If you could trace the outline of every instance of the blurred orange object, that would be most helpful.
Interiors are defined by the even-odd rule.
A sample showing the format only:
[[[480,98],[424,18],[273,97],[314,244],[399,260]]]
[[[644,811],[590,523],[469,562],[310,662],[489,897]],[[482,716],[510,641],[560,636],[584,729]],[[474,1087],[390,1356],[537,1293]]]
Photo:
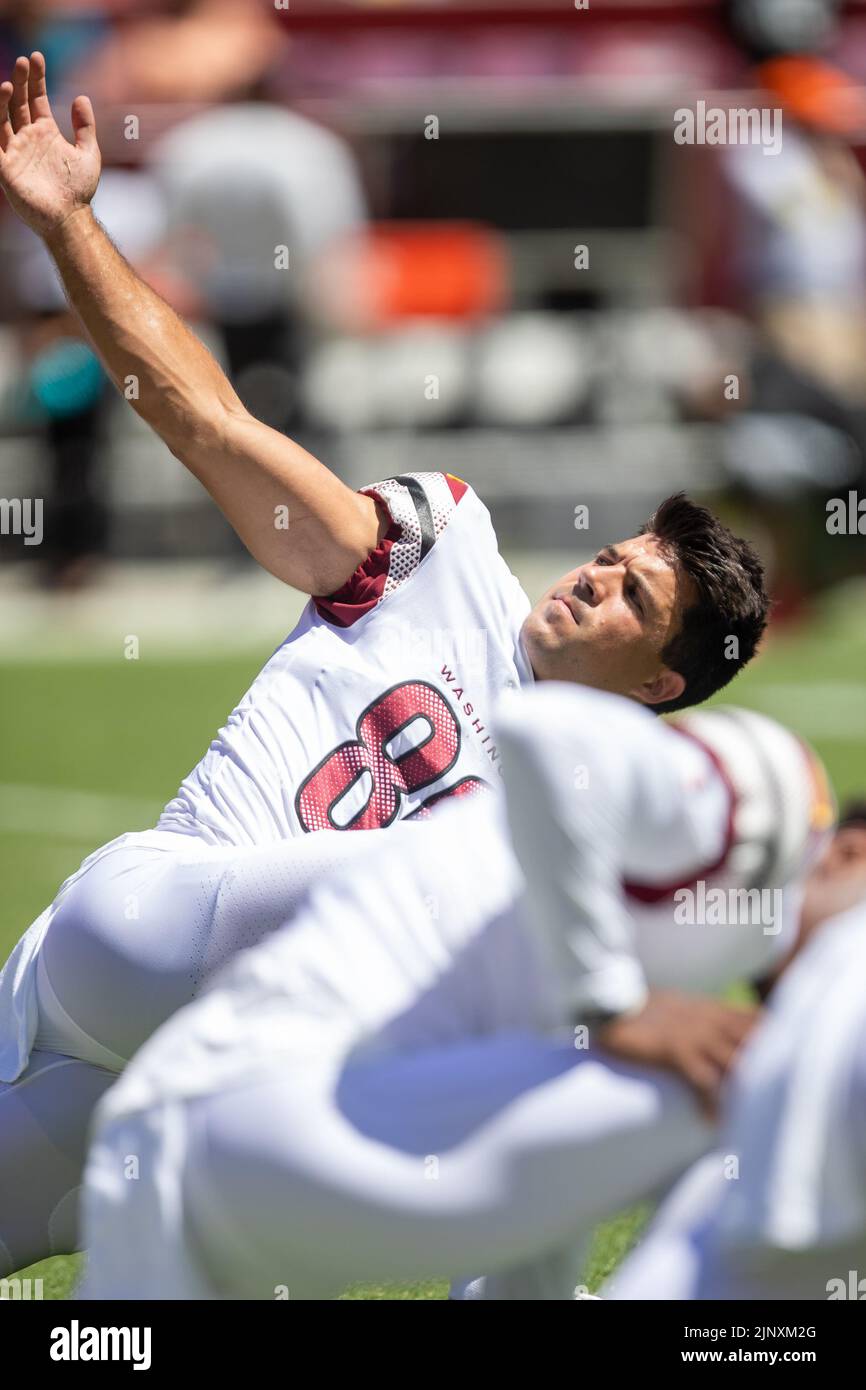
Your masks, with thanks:
[[[342,313],[370,328],[383,327],[403,319],[425,317],[456,320],[473,320],[503,309],[509,297],[509,264],[503,240],[496,231],[476,223],[380,223],[339,249]]]
[[[816,130],[843,136],[853,136],[866,130],[866,90],[841,69],[810,56],[802,55],[772,59],[757,68],[756,76],[759,83],[793,119]]]

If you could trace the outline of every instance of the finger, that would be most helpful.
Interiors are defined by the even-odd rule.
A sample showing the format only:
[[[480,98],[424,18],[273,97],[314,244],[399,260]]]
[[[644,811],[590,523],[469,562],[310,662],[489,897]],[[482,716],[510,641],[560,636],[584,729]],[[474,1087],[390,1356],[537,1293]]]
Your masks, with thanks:
[[[740,1040],[721,1032],[707,1038],[704,1044],[704,1053],[719,1069],[724,1074],[729,1070],[740,1048]]]
[[[13,72],[13,91],[10,103],[10,113],[13,130],[17,132],[31,123],[28,95],[29,60],[25,57],[18,57]]]
[[[86,153],[97,150],[96,125],[92,104],[87,96],[79,95],[73,100],[71,112],[76,147]]]
[[[752,1006],[738,1006],[726,1004],[720,1001],[701,1000],[700,1021],[708,1028],[714,1028],[734,1038],[745,1039],[760,1017],[759,1011]]]
[[[718,1088],[705,1091],[698,1091],[699,1106],[704,1119],[713,1126],[717,1126],[720,1118],[720,1101]]]
[[[722,1074],[722,1069],[705,1037],[692,1039],[684,1043],[677,1050],[674,1057],[675,1068],[697,1089],[704,1091],[718,1088]]]
[[[757,1011],[732,1012],[726,1015],[723,1026],[726,1033],[737,1045],[742,1045],[747,1039],[761,1019],[761,1014]]]
[[[7,81],[0,84],[0,151],[6,151],[13,136],[13,129],[9,117],[9,103],[12,93],[12,83]]]
[[[44,56],[41,52],[37,51],[30,56],[30,68],[28,82],[28,93],[30,114],[32,120],[51,116],[51,109],[47,93],[46,76],[46,64]]]
[[[684,1059],[682,1066],[682,1073],[697,1095],[702,1111],[707,1118],[714,1122],[718,1116],[720,1087],[722,1074],[717,1065],[707,1056],[695,1053]]]

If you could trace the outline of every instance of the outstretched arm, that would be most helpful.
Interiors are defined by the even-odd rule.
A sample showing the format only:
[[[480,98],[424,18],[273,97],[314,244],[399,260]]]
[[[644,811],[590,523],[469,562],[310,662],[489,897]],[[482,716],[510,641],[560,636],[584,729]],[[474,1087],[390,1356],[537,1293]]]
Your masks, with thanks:
[[[389,524],[372,499],[355,493],[301,447],[249,415],[211,354],[173,311],[129,266],[96,220],[89,206],[98,182],[101,164],[91,103],[79,95],[72,104],[73,143],[67,142],[54,121],[46,90],[44,57],[38,52],[16,61],[12,82],[0,84],[0,184],[15,212],[43,239],[56,264],[69,299],[111,378],[136,411],[208,490],[255,559],[278,578],[307,593],[326,594],[339,588],[381,539]]]

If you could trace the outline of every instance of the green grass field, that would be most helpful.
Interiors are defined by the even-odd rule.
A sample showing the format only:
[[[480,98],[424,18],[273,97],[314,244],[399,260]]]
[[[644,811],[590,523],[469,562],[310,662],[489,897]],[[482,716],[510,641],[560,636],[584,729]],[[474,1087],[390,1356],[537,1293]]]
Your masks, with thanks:
[[[5,734],[0,790],[0,881],[3,885],[0,939],[0,960],[87,852],[120,832],[148,825],[201,755],[209,739],[257,671],[268,649],[214,660],[159,659],[0,663],[0,717]],[[824,756],[841,797],[866,788],[866,626],[862,619],[864,592],[857,588],[835,594],[806,630],[775,639],[735,687],[737,702],[777,715],[813,741]],[[645,1212],[631,1212],[599,1229],[584,1279],[594,1289],[618,1263],[641,1227]],[[54,1259],[27,1272],[44,1280],[45,1297],[61,1299],[69,1295],[78,1265],[77,1259]],[[437,1299],[446,1296],[444,1281],[399,1288],[353,1288],[344,1296],[355,1299]]]

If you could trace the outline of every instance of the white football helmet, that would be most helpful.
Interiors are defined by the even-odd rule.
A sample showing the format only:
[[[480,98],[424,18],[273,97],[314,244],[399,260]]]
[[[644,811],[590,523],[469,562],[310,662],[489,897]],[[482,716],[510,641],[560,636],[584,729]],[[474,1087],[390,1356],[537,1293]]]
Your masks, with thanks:
[[[813,749],[783,725],[764,715],[734,706],[722,706],[691,712],[674,720],[675,726],[695,738],[706,747],[733,788],[735,800],[731,865],[745,886],[756,888],[781,887],[807,871],[824,845],[836,818],[835,801],[823,763]]]

